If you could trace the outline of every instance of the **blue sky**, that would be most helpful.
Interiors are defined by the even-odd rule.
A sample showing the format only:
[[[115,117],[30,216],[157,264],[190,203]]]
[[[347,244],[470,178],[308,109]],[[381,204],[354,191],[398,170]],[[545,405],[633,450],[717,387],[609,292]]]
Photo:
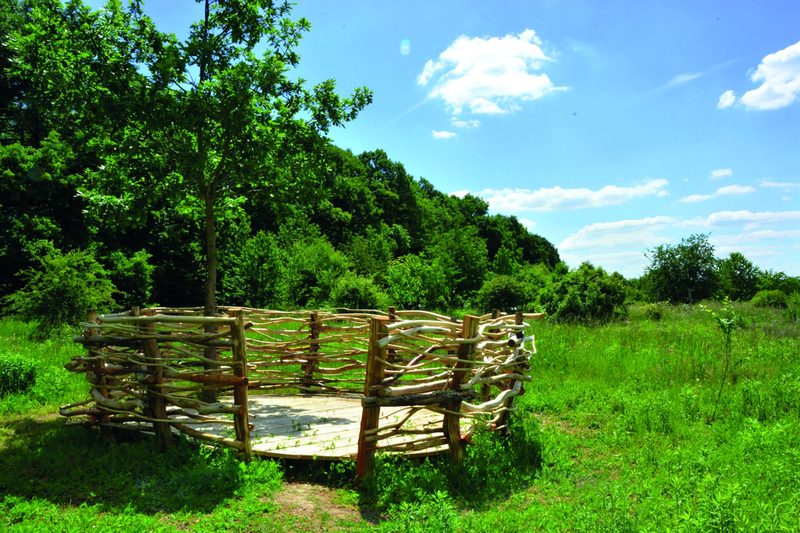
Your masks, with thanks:
[[[313,26],[300,47],[302,59],[297,75],[314,82],[334,77],[341,93],[363,84],[374,91],[374,103],[345,128],[330,132],[336,144],[357,152],[382,148],[416,177],[428,178],[439,190],[454,194],[473,193],[489,201],[491,212],[513,215],[557,246],[563,259],[573,267],[586,260],[630,277],[641,275],[647,263],[645,252],[662,243],[676,243],[693,233],[708,233],[720,257],[739,250],[759,266],[800,276],[800,4],[794,0],[646,1],[540,0],[536,1],[299,0],[293,14],[308,18]],[[144,7],[162,28],[180,36],[201,11],[192,0],[149,0]]]

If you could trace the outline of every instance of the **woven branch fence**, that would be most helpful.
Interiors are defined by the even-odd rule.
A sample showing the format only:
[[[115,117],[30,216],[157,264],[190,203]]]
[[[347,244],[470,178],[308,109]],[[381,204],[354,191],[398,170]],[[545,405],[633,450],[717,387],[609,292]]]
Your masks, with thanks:
[[[200,308],[151,308],[106,315],[89,314],[82,336],[75,337],[88,351],[65,365],[68,370],[85,373],[91,387],[89,399],[60,408],[63,417],[81,417],[105,431],[120,428],[154,431],[162,450],[169,446],[174,431],[235,448],[249,460],[254,452],[250,434],[254,424],[248,414],[248,398],[272,394],[360,398],[362,409],[356,457],[357,479],[370,474],[375,452],[420,453],[448,450],[453,460],[462,460],[465,439],[480,426],[507,432],[508,412],[528,377],[529,357],[536,352],[532,336],[526,337],[527,321],[542,318],[542,314],[492,314],[465,317],[459,321],[432,312],[357,310],[285,312],[221,306],[216,317],[203,316]],[[407,407],[400,421],[381,418],[381,407]],[[416,423],[422,412],[441,414],[437,423]],[[221,435],[202,430],[213,423],[230,428]]]

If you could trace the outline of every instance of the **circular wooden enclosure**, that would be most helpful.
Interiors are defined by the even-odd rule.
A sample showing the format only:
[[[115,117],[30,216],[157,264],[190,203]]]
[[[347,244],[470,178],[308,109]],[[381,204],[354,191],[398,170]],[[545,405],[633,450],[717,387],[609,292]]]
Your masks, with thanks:
[[[201,309],[135,309],[125,313],[98,316],[90,313],[82,335],[74,339],[85,346],[88,352],[67,364],[69,371],[84,372],[92,385],[89,399],[61,408],[61,414],[70,417],[85,416],[89,423],[103,427],[155,431],[162,447],[168,446],[175,431],[236,448],[245,455],[310,459],[356,458],[360,476],[366,473],[376,452],[422,455],[449,451],[456,461],[463,455],[463,440],[480,425],[504,431],[508,412],[527,379],[528,360],[535,351],[533,336],[526,336],[527,320],[541,318],[540,314],[466,316],[461,320],[423,311],[318,311],[286,312],[239,308],[220,308],[217,317],[201,316]]]

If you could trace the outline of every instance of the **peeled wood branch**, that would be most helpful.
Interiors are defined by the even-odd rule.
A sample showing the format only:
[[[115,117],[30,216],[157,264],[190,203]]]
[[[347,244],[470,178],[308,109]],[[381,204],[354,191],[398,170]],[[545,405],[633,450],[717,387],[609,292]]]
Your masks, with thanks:
[[[473,399],[478,396],[474,390],[454,391],[449,389],[432,393],[387,397],[366,397],[362,398],[362,405],[367,406],[422,406],[443,404],[451,400],[462,400]]]
[[[144,403],[140,400],[131,400],[125,401],[115,400],[105,397],[98,389],[93,388],[90,393],[93,399],[98,406],[105,407],[112,410],[121,411],[134,411],[144,409]]]
[[[237,440],[199,431],[183,423],[177,423],[173,422],[172,426],[181,431],[187,434],[203,440],[214,442],[235,448],[239,450],[244,450],[246,444]]]
[[[485,412],[491,412],[499,408],[504,407],[504,403],[520,393],[522,385],[522,381],[516,381],[512,388],[503,391],[494,399],[480,404],[474,405],[463,401],[461,405],[462,410],[468,413]]]
[[[377,396],[382,397],[393,397],[405,395],[411,395],[421,393],[444,390],[448,385],[450,381],[449,378],[428,383],[394,387],[387,387],[380,384],[371,388],[376,391]]]
[[[87,327],[96,327],[102,323],[128,323],[132,324],[149,323],[177,323],[210,325],[225,325],[229,326],[236,323],[234,318],[199,316],[180,316],[160,314],[135,317],[129,316],[115,316],[105,315],[98,317],[98,323],[87,323]]]
[[[441,437],[432,437],[409,442],[374,447],[375,451],[388,452],[410,452],[446,445],[448,440],[443,436]]]
[[[247,377],[239,377],[227,374],[186,373],[175,371],[168,367],[164,367],[164,377],[169,379],[189,381],[206,384],[233,385],[243,385],[248,383]]]

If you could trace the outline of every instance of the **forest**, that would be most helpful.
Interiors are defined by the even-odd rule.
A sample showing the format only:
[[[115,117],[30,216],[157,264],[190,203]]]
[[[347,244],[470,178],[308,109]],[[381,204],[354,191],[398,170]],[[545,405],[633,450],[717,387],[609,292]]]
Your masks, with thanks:
[[[310,22],[293,19],[291,3],[262,0],[205,1],[205,14],[182,40],[157,28],[140,1],[109,1],[103,10],[92,10],[80,0],[0,0],[0,339],[0,466],[0,523],[7,527],[105,527],[117,529],[221,529],[235,523],[243,529],[366,529],[379,526],[386,531],[574,529],[797,529],[800,487],[797,471],[800,370],[797,363],[800,277],[759,267],[739,251],[719,258],[706,233],[643,250],[649,266],[634,280],[592,264],[567,265],[547,237],[535,234],[514,217],[494,213],[480,196],[453,196],[434,187],[436,176],[414,176],[380,147],[356,155],[327,138],[332,128],[346,127],[374,98],[367,86],[341,96],[333,79],[310,86],[291,73],[301,60],[296,49]],[[203,307],[211,315],[218,305],[279,309],[423,309],[458,316],[498,309],[547,313],[547,320],[535,326],[541,356],[532,362],[532,381],[515,417],[519,435],[510,443],[479,435],[462,471],[437,462],[407,463],[386,459],[371,490],[355,491],[349,465],[303,466],[260,461],[245,465],[231,455],[185,444],[154,460],[149,443],[127,442],[110,447],[93,434],[73,432],[51,416],[59,404],[81,398],[86,386],[61,368],[78,349],[70,340],[89,308],[109,312],[154,305]],[[285,480],[314,487],[313,514],[306,518],[292,501],[273,503]],[[108,477],[100,481],[83,451],[89,449]],[[479,500],[469,487],[485,484],[495,496]],[[274,523],[275,506],[292,511]],[[343,518],[326,515],[333,508],[349,509]],[[35,472],[21,483],[14,472]],[[511,471],[519,484],[503,481]]]

